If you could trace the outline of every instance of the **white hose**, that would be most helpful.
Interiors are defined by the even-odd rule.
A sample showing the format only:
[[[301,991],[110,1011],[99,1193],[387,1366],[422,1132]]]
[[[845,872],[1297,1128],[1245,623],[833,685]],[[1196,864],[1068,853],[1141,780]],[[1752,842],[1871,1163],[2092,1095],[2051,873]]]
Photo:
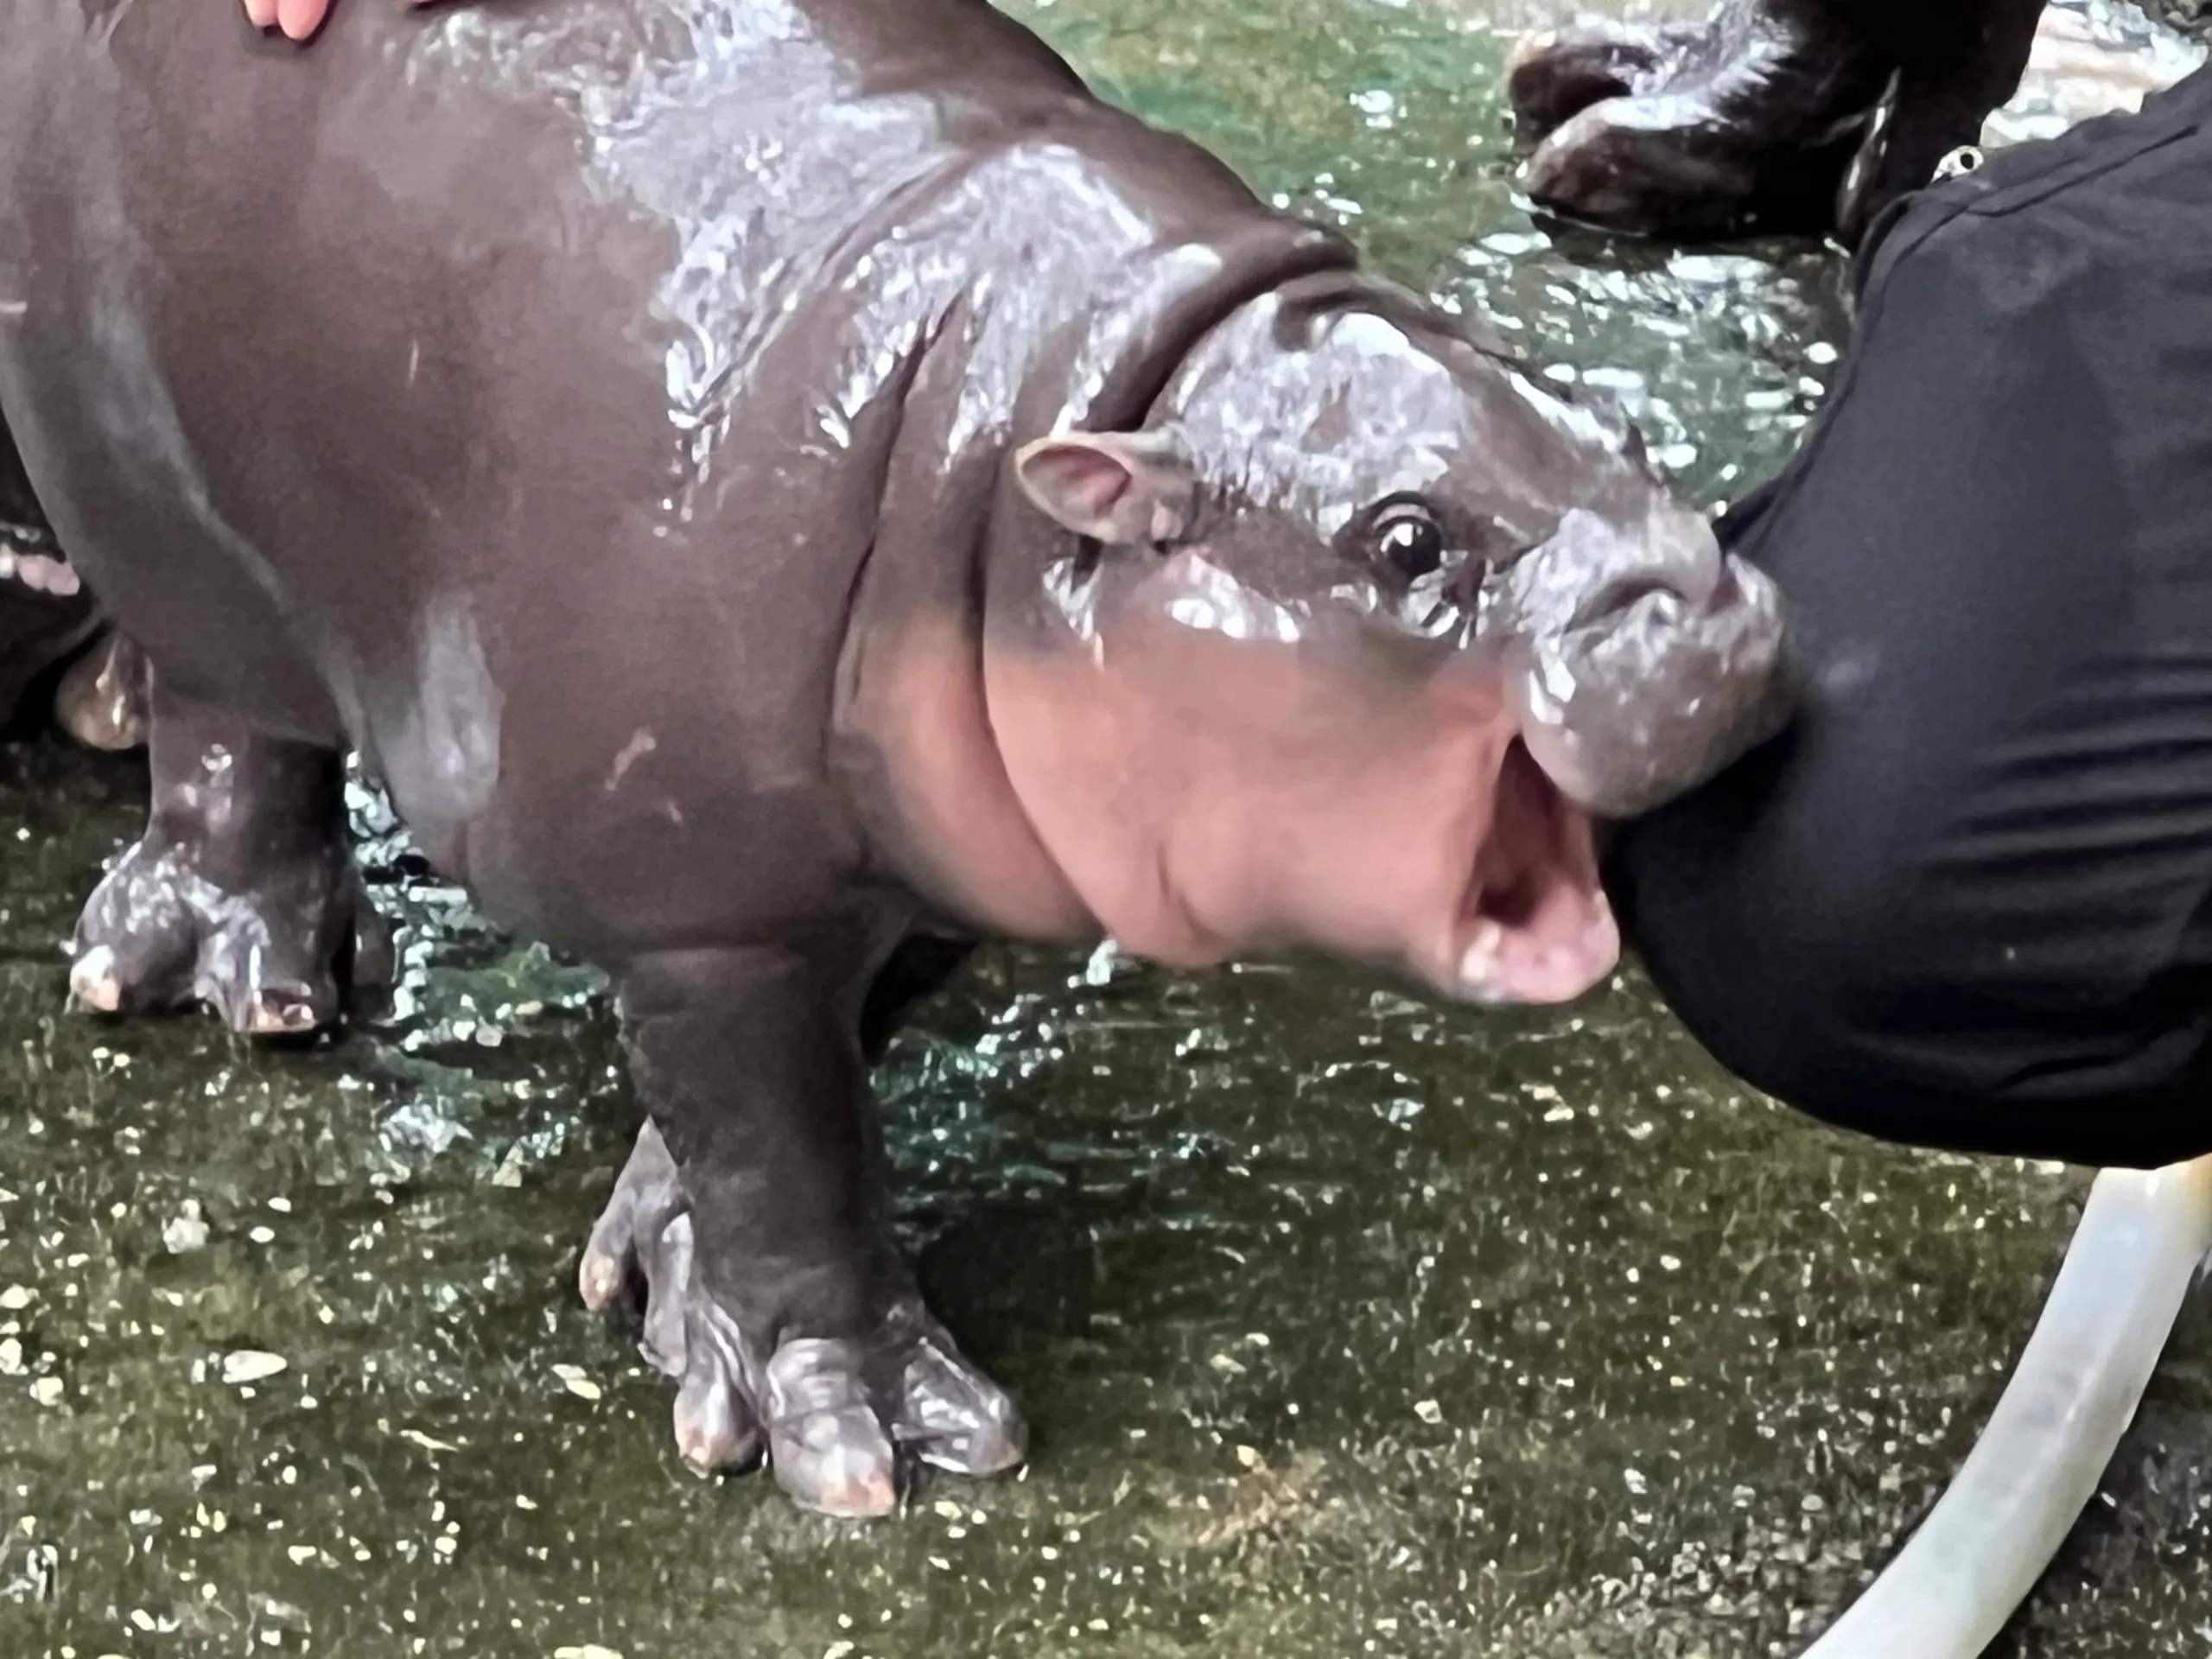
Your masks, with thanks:
[[[2155,1172],[2106,1171],[2096,1179],[2063,1265],[2013,1377],[1957,1478],[1904,1549],[1802,1659],[1976,1659],[2026,1599],[2091,1497],[2135,1413],[2199,1265],[2212,1249],[2212,1157]]]

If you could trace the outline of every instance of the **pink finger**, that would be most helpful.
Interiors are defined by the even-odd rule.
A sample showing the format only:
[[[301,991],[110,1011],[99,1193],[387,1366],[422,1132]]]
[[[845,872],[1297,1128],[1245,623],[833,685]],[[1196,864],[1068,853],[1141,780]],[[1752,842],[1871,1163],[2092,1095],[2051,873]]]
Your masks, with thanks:
[[[329,0],[279,0],[279,22],[283,33],[293,41],[303,41],[314,33],[322,22],[327,12]]]

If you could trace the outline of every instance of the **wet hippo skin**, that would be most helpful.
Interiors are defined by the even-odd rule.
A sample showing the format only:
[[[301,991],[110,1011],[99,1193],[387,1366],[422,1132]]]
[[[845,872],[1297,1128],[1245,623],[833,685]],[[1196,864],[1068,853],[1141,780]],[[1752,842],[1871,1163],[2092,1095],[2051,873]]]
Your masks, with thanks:
[[[1567,999],[1611,970],[1618,938],[1596,878],[1591,811],[1630,812],[1693,784],[1774,729],[1785,711],[1777,595],[1658,486],[1634,435],[1607,409],[1560,400],[1464,323],[1362,272],[1344,244],[1265,208],[1211,156],[1100,105],[1033,35],[971,0],[575,0],[431,13],[354,5],[302,54],[216,4],[102,9],[0,0],[0,402],[60,541],[152,665],[151,823],[86,908],[73,982],[99,1008],[210,1001],[243,1029],[286,1031],[328,1018],[367,921],[342,837],[338,756],[357,747],[430,858],[494,917],[609,969],[649,1126],[584,1252],[580,1281],[594,1306],[643,1286],[649,1352],[676,1379],[678,1446],[701,1470],[767,1457],[794,1497],[840,1515],[887,1510],[903,1456],[982,1475],[1020,1459],[1020,1420],[925,1306],[893,1236],[867,1066],[903,1010],[982,936],[1096,939],[1176,963],[1319,947],[1471,1002]]]
[[[1517,50],[1508,84],[1519,128],[1535,145],[1523,175],[1532,200],[1559,214],[1617,231],[1677,238],[1767,232],[1832,234],[1853,244],[1885,205],[1928,181],[1945,154],[1977,140],[1984,118],[2012,95],[2025,67],[2044,0],[1727,0],[1707,21],[1648,27],[1604,22],[1535,37]]]

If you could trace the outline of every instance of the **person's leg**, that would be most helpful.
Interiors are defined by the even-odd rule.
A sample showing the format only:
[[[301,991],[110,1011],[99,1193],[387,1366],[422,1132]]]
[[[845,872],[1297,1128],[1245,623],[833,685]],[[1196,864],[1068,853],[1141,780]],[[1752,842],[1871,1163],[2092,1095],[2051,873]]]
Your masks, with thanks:
[[[1919,200],[1884,243],[1833,402],[1796,462],[1727,537],[1777,576],[1790,605],[1810,686],[1807,713],[1793,733],[1693,797],[1622,831],[1607,875],[1625,925],[1662,991],[1723,1065],[1785,1101],[1838,1123],[1904,1141],[2142,1166],[2212,1150],[2212,140],[2193,128],[2212,88],[2202,77],[2138,118],[2037,148]]]

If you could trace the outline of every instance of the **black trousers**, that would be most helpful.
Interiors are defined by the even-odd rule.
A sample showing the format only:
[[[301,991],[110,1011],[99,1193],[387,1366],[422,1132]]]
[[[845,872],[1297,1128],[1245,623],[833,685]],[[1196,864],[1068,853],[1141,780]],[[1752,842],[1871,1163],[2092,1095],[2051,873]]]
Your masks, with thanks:
[[[2212,70],[2124,117],[2095,122],[1910,198],[1891,212],[1860,257],[1859,326],[1826,409],[1789,469],[1726,520],[1723,538],[1775,574],[1793,608],[1807,702],[1797,728],[1700,792],[1620,832],[1608,855],[1608,882],[1631,939],[1663,994],[1714,1056],[1748,1082],[1826,1120],[1885,1138],[1948,1147],[2144,1166],[2212,1151]]]

